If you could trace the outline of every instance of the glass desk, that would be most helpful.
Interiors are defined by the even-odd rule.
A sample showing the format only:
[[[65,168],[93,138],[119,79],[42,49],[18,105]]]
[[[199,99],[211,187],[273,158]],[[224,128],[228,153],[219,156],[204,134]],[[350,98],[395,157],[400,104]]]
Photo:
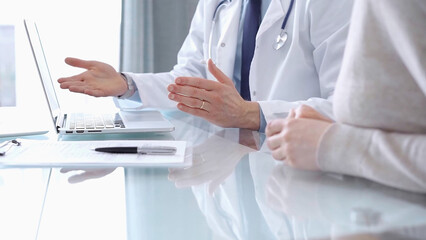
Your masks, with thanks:
[[[142,168],[81,170],[65,169],[0,169],[0,239],[127,239],[131,240],[148,239],[351,239],[426,239],[426,195],[416,194],[388,187],[363,179],[334,174],[316,173],[294,170],[273,159],[264,143],[265,135],[246,130],[220,128],[198,118],[176,111],[163,112],[177,128],[174,132],[163,134],[142,134],[65,137],[62,140],[141,139],[186,140],[193,151],[193,166],[184,169]]]
[[[0,169],[0,239],[4,240],[13,239],[35,239],[38,230],[39,224],[42,214],[46,192],[49,181],[51,170],[49,169]]]

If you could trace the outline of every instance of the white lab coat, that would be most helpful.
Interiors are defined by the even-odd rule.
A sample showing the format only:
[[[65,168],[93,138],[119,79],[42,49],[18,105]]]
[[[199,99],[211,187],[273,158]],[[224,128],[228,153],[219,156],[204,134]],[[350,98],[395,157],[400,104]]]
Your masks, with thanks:
[[[303,103],[311,106],[330,117],[332,116],[331,99],[339,72],[345,45],[353,1],[349,0],[296,0],[291,15],[287,24],[289,38],[285,46],[278,50],[273,49],[273,44],[281,30],[281,26],[291,0],[272,0],[262,22],[257,35],[256,46],[250,73],[250,88],[252,101],[258,101],[267,121],[280,117],[285,117],[289,110]],[[151,74],[127,74],[134,80],[144,107],[151,107],[162,108],[175,107],[176,103],[168,99],[167,87],[177,76],[195,76],[215,80],[208,70],[204,60],[208,58],[209,46],[208,42],[211,30],[213,14],[220,0],[200,0],[191,24],[190,31],[178,55],[178,63],[171,72]],[[233,76],[238,29],[243,0],[233,0],[228,6],[219,11],[212,44],[213,48],[213,59],[217,66],[229,77]]]

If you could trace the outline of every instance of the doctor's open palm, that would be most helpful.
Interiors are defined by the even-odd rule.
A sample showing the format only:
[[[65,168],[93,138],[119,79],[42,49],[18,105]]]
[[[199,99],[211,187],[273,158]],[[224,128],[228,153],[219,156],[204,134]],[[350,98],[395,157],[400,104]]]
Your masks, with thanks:
[[[111,66],[105,63],[94,61],[88,61],[75,58],[66,58],[65,61],[70,66],[87,69],[86,71],[74,76],[58,79],[61,89],[68,89],[72,92],[81,93],[96,97],[117,96],[123,95],[127,90],[127,83],[123,77]]]

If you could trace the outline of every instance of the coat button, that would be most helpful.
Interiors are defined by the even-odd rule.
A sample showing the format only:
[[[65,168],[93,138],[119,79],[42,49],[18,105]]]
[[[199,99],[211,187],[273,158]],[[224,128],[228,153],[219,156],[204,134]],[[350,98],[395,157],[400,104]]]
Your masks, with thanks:
[[[225,43],[220,43],[222,44],[219,46],[224,47],[227,45]]]
[[[256,96],[256,91],[253,91],[252,94],[254,96]]]

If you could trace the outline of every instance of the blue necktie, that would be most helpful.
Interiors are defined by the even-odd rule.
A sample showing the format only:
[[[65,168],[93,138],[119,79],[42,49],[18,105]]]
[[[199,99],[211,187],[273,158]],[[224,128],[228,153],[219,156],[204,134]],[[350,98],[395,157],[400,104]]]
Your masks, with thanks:
[[[249,80],[249,75],[251,62],[254,54],[255,45],[257,32],[260,25],[261,11],[261,0],[249,0],[248,4],[246,7],[246,12],[244,18],[243,34],[242,47],[242,55],[241,78],[241,88],[240,93],[243,99],[250,101],[251,99],[250,95]]]

